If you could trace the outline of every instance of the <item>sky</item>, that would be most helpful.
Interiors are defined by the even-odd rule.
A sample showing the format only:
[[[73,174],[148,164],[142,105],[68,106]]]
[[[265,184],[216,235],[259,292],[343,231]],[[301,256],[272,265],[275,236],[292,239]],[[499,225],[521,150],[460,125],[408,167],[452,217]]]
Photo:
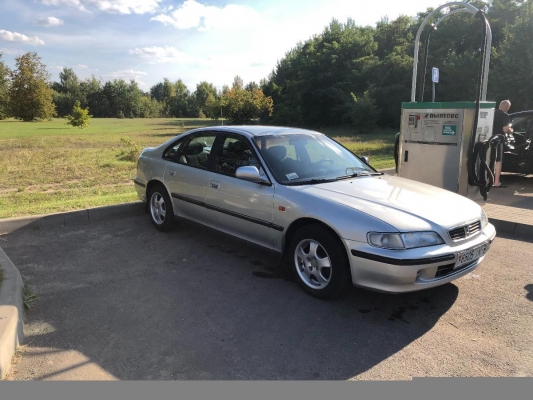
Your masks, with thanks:
[[[37,52],[51,76],[51,81],[59,81],[59,74],[64,67],[72,68],[80,79],[89,78],[93,75],[105,81],[116,79],[136,79],[140,88],[146,91],[165,78],[174,81],[181,79],[192,92],[201,81],[208,81],[220,89],[224,85],[230,85],[238,74],[245,84],[267,78],[281,58],[299,42],[321,33],[334,17],[342,23],[351,18],[359,26],[374,25],[384,17],[394,20],[400,15],[416,16],[417,12],[445,4],[445,0],[255,0],[0,0],[0,52],[5,65],[15,68],[15,58],[27,52]]]

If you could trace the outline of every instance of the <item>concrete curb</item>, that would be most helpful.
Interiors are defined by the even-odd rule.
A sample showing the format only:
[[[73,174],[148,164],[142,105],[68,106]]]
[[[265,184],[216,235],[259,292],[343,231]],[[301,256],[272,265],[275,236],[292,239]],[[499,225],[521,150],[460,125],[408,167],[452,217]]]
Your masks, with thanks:
[[[129,203],[106,206],[68,212],[34,216],[17,218],[0,219],[0,234],[10,233],[17,230],[25,228],[38,229],[62,226],[82,225],[101,220],[124,217],[140,215],[144,212],[144,203],[139,201]]]
[[[489,217],[489,222],[495,226],[497,233],[503,233],[528,238],[533,238],[533,226],[525,224],[510,221],[495,219]]]
[[[12,357],[15,353],[18,346],[22,343],[24,338],[23,325],[24,312],[23,307],[23,283],[21,275],[19,271],[7,256],[4,251],[0,248],[0,268],[2,268],[4,273],[4,281],[0,283],[0,379],[3,379],[10,370]]]

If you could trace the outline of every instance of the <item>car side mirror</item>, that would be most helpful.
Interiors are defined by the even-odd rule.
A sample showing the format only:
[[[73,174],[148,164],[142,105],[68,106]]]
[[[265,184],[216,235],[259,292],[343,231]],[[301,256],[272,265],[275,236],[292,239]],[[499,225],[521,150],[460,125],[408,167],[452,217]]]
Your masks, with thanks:
[[[364,162],[368,165],[370,165],[369,162],[369,157],[367,156],[363,156],[361,157]]]
[[[266,176],[260,173],[257,167],[253,166],[243,166],[238,168],[237,169],[235,174],[236,178],[237,178],[256,183],[269,184],[270,183]]]

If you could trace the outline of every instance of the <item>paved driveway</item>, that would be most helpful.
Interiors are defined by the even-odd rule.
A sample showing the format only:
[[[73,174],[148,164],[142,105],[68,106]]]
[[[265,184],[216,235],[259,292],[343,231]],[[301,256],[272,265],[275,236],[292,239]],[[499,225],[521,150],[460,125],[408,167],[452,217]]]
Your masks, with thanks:
[[[531,270],[533,244],[502,237],[497,238],[484,264],[470,275],[434,290],[402,295],[389,295],[355,289],[340,301],[326,302],[307,296],[295,283],[273,268],[277,262],[276,255],[258,247],[192,223],[181,223],[175,232],[163,235],[152,227],[146,215],[85,225],[38,230],[21,230],[2,237],[2,247],[21,272],[27,284],[40,297],[28,315],[26,345],[12,371],[11,379],[107,379],[136,380],[197,379],[222,380],[410,379],[414,376],[531,376],[533,369],[533,277]]]

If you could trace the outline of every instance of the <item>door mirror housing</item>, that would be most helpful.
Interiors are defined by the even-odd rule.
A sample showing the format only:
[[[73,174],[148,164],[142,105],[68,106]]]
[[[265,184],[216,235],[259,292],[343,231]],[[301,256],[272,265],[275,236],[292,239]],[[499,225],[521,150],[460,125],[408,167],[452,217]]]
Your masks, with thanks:
[[[265,175],[260,173],[257,167],[253,166],[243,166],[238,168],[237,169],[235,174],[236,178],[237,178],[256,183],[265,184],[270,184],[270,182]]]

